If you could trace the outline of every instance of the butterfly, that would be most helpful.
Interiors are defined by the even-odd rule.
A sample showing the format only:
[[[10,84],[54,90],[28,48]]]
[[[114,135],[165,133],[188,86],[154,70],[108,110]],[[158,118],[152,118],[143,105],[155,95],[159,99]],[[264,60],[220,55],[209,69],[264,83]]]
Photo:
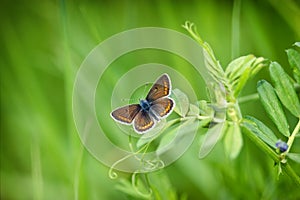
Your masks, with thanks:
[[[173,99],[169,97],[171,90],[171,82],[169,77],[167,74],[163,74],[158,78],[152,86],[147,95],[145,99],[140,100],[139,104],[132,104],[117,108],[111,112],[111,117],[118,122],[129,125],[133,124],[133,128],[137,133],[142,134],[150,130],[155,127],[156,123],[160,121],[160,119],[165,118],[171,113],[175,106],[175,103]]]

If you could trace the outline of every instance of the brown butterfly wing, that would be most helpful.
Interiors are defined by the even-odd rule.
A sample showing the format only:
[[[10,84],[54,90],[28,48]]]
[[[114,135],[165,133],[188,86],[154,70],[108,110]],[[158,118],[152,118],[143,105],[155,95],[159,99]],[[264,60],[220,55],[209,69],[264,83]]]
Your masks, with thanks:
[[[175,102],[170,98],[166,97],[167,98],[161,98],[157,100],[155,100],[152,104],[151,109],[157,116],[164,117],[168,116],[171,112],[175,106]]]
[[[170,79],[168,75],[167,74],[163,74],[160,78],[159,77],[155,83],[154,83],[149,92],[146,98],[147,101],[151,102],[156,100],[162,97],[168,96],[170,94],[171,86]]]
[[[153,119],[149,114],[147,111],[141,110],[136,116],[134,120],[134,127],[135,131],[139,133],[143,133],[143,132],[147,131],[153,127],[155,123]]]
[[[118,108],[111,113],[112,118],[119,122],[127,124],[131,124],[134,119],[137,115],[141,109],[141,106],[138,104],[131,104],[133,105],[129,105]]]

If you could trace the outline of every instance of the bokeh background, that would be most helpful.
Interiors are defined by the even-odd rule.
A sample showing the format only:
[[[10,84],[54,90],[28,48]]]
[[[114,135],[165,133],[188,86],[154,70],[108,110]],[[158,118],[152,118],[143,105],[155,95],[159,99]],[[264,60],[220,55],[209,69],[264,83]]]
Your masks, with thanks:
[[[157,0],[149,1],[81,1],[75,0],[39,1],[35,0],[21,1],[13,1],[3,0],[1,4],[0,12],[1,30],[0,34],[1,93],[1,199],[132,199],[115,188],[119,180],[111,180],[108,176],[108,168],[92,157],[82,146],[75,128],[72,113],[72,93],[76,72],[87,55],[97,44],[115,34],[133,28],[149,26],[170,28],[186,34],[181,25],[187,20],[195,23],[200,34],[204,40],[210,43],[222,65],[226,66],[233,58],[251,53],[280,63],[290,73],[285,50],[300,39],[300,1],[253,0],[233,1],[226,0],[162,1]],[[199,146],[197,140],[180,159],[163,171],[167,176],[170,183],[179,196],[184,194],[190,199],[279,199],[283,197],[290,199],[300,198],[295,185],[288,177],[282,176],[277,180],[272,160],[253,144],[245,136],[244,147],[239,157],[234,161],[224,158],[221,144],[203,161],[197,158]],[[206,99],[205,90],[201,76],[195,76],[192,70],[182,61],[170,58],[163,53],[146,52],[147,56],[130,55],[126,58],[118,60],[114,65],[132,66],[149,62],[162,62],[175,67],[189,80],[197,93],[199,99]],[[252,114],[273,127],[257,100],[241,106],[243,114]],[[257,81],[262,78],[269,80],[268,72],[265,68],[245,88],[243,95],[254,93]],[[114,68],[105,75],[108,81],[113,73],[112,84],[127,70]],[[290,123],[294,125],[296,120],[289,116]],[[121,177],[128,178],[127,174],[121,174]],[[293,165],[297,169],[299,175],[299,166]],[[107,97],[104,92],[103,98]]]

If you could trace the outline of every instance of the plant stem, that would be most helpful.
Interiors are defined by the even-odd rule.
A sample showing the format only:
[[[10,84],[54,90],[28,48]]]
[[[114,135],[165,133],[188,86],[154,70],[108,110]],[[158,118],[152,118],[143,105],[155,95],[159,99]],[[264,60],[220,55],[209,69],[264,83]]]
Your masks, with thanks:
[[[238,98],[238,100],[239,104],[246,103],[250,101],[257,100],[259,99],[259,97],[258,93],[254,93],[256,94],[253,94],[245,96]]]
[[[252,94],[240,97],[238,99],[239,104],[241,104],[246,103],[250,101],[257,100],[259,99],[259,97],[258,93],[253,93],[255,94]],[[299,85],[297,86],[296,84],[294,87],[297,93],[297,89],[298,90],[300,91],[300,89]]]
[[[280,159],[278,155],[266,144],[261,140],[252,132],[244,128],[243,131],[258,147],[262,149],[262,151],[267,153],[275,162],[275,163],[279,163],[280,161]],[[281,165],[286,174],[300,186],[300,178],[295,172],[291,166],[287,163],[281,163]],[[244,125],[242,124],[241,124],[242,126]],[[299,122],[298,124],[300,124]]]
[[[257,146],[263,150],[263,152],[266,152],[276,163],[280,162],[280,160],[277,154],[266,144],[256,135],[252,132],[245,128],[244,129],[243,123],[242,121],[241,125],[243,129],[243,131]]]
[[[284,153],[287,154],[289,152],[294,140],[297,133],[299,133],[300,127],[300,118],[294,130],[289,138],[287,143],[288,147],[288,150]]]
[[[285,164],[281,164],[281,165],[288,176],[290,176],[291,179],[295,181],[298,185],[299,187],[300,185],[300,178],[298,174],[296,174],[296,173],[291,166],[287,163]]]

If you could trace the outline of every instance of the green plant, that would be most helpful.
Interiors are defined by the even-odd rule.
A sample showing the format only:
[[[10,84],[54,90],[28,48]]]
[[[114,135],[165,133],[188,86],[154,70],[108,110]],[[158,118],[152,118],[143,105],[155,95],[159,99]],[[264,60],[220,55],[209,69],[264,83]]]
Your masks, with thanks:
[[[206,136],[211,138],[204,141],[200,150],[200,158],[204,157],[208,154],[218,141],[222,138],[224,145],[224,150],[229,159],[233,159],[237,158],[243,146],[243,134],[250,138],[261,150],[269,155],[274,161],[279,173],[284,172],[300,187],[300,178],[289,163],[293,161],[300,163],[300,153],[291,153],[291,148],[300,129],[300,114],[299,91],[298,96],[296,91],[300,83],[300,53],[293,49],[287,50],[289,62],[293,71],[294,79],[287,74],[277,62],[270,62],[263,58],[252,55],[243,56],[233,60],[224,71],[216,58],[212,49],[208,43],[203,41],[192,24],[187,21],[184,27],[191,35],[203,48],[204,57],[207,70],[211,77],[211,82],[207,85],[210,101],[200,100],[197,105],[191,104],[185,93],[177,89],[173,90],[172,95],[176,102],[175,112],[172,116],[172,119],[164,123],[163,131],[158,134],[154,134],[149,137],[144,135],[135,141],[131,138],[129,144],[132,151],[132,156],[139,160],[143,166],[147,166],[148,170],[136,171],[132,176],[132,180],[121,179],[118,189],[132,197],[140,199],[178,199],[176,192],[171,186],[168,178],[161,169],[158,177],[156,173],[147,173],[164,167],[164,163],[159,160],[153,160],[138,156],[138,153],[145,153],[150,149],[155,149],[159,156],[164,150],[165,146],[175,140],[178,140],[186,134],[191,134],[193,127],[200,128],[207,128]],[[252,116],[243,116],[240,106],[240,102],[257,100],[259,98],[271,120],[276,126],[281,139],[278,139],[272,130],[261,121]],[[269,66],[269,70],[274,88],[271,84],[264,80],[259,81],[257,87],[258,95],[255,94],[239,98],[239,95],[247,82],[259,72],[262,68]],[[290,125],[283,110],[282,105],[298,120],[297,125],[290,132]],[[113,166],[110,171],[110,177],[117,178],[116,174],[113,170]],[[179,199],[185,199],[187,195],[183,195]],[[205,143],[205,142],[213,139],[213,142]],[[180,129],[180,137],[177,131]],[[299,47],[299,43],[294,44]],[[115,164],[120,164],[121,160]]]

